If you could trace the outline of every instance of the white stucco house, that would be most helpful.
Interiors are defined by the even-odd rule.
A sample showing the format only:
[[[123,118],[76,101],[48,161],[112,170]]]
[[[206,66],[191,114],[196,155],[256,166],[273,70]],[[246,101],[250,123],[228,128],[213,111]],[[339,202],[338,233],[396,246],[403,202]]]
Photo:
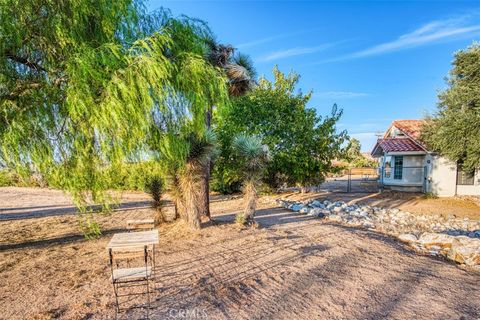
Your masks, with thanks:
[[[480,195],[480,170],[469,172],[463,170],[461,164],[452,162],[441,156],[428,150],[420,138],[424,120],[394,120],[382,138],[378,140],[371,153],[372,156],[379,159],[379,178],[381,185],[385,188],[399,191],[428,192],[440,196],[469,195]]]

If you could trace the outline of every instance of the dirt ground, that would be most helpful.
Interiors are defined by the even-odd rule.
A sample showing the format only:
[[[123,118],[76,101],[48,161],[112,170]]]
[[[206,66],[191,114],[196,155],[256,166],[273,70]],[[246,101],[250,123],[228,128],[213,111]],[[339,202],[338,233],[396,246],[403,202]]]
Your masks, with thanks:
[[[212,211],[217,224],[206,223],[200,232],[187,232],[179,222],[160,226],[160,244],[157,253],[157,269],[150,319],[184,319],[186,314],[193,319],[480,319],[480,274],[439,258],[418,255],[398,241],[374,232],[346,227],[290,212],[276,206],[274,202],[275,196],[261,197],[257,219],[260,229],[240,229],[233,224],[234,216],[242,207],[242,198],[212,198]],[[97,217],[104,231],[100,239],[87,241],[79,234],[73,207],[68,197],[55,190],[16,188],[0,188],[0,319],[99,319],[114,318],[114,294],[109,278],[108,256],[105,248],[113,233],[124,231],[126,219],[149,217],[153,215],[147,196],[139,192],[124,194],[122,206],[110,215]],[[453,213],[459,216],[479,217],[478,207],[473,201],[434,199],[406,199],[401,196],[344,194],[296,195],[291,198],[314,197],[340,198],[351,201],[376,201],[381,204],[400,205],[405,210],[421,213]],[[146,315],[144,309],[130,309],[120,314],[121,318],[141,318]]]

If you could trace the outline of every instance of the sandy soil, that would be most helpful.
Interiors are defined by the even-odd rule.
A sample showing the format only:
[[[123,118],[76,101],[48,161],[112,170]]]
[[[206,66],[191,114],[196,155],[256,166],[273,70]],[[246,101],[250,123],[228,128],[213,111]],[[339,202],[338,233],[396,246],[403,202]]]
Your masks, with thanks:
[[[259,229],[239,229],[232,222],[235,213],[241,209],[242,199],[212,198],[212,209],[217,225],[206,223],[200,232],[187,232],[179,222],[160,226],[161,239],[157,255],[156,287],[152,294],[154,298],[150,315],[153,319],[180,318],[183,310],[198,318],[225,319],[478,319],[480,315],[480,274],[441,259],[418,255],[397,241],[374,232],[345,227],[289,212],[275,206],[273,196],[261,198],[258,216]],[[124,205],[109,216],[98,216],[105,233],[99,240],[87,241],[79,234],[73,209],[68,198],[58,191],[20,188],[0,188],[0,319],[101,319],[114,317],[114,299],[105,247],[113,233],[123,230],[126,219],[152,216],[147,197],[140,193],[129,193],[124,196]],[[121,314],[122,318],[142,318],[145,314],[144,309],[131,309]],[[442,209],[443,201],[437,208],[434,201],[429,205],[432,212]],[[454,206],[460,215],[470,210]],[[378,201],[388,202],[386,198],[377,197]]]

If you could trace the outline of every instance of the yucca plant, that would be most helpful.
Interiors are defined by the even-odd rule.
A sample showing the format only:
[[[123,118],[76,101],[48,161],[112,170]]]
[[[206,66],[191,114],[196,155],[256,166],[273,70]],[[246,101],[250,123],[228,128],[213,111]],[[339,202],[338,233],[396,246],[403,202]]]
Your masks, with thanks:
[[[218,43],[211,34],[204,37],[207,46],[206,59],[210,64],[221,70],[228,80],[227,84],[228,92],[230,97],[238,97],[246,94],[254,87],[255,83],[256,73],[251,60],[248,56],[240,53],[235,53],[235,48],[230,45],[226,45]],[[204,167],[204,181],[200,188],[200,195],[202,203],[202,214],[210,218],[209,203],[209,188],[210,172],[214,163],[209,160]],[[205,115],[205,124],[208,131],[211,127],[213,113],[213,104],[207,108]]]
[[[236,218],[236,222],[243,224],[250,224],[254,222],[254,215],[256,210],[258,194],[258,188],[261,182],[265,166],[269,158],[268,148],[262,144],[262,142],[260,138],[256,136],[251,136],[244,134],[240,134],[235,137],[233,143],[233,147],[242,171],[243,181],[243,191],[245,199],[245,205],[243,213],[239,213]]]
[[[169,135],[164,138],[161,152],[168,179],[170,192],[174,203],[177,216],[186,220],[192,229],[200,229],[200,217],[204,208],[200,192],[204,179],[204,168],[206,164],[216,154],[216,137],[213,131],[209,130],[202,134],[191,132],[187,134]]]
[[[163,205],[162,198],[164,190],[164,183],[162,178],[158,175],[154,175],[148,179],[146,186],[147,191],[152,198],[152,206],[156,211],[155,220],[155,224],[158,224],[164,221],[163,213],[162,208]]]

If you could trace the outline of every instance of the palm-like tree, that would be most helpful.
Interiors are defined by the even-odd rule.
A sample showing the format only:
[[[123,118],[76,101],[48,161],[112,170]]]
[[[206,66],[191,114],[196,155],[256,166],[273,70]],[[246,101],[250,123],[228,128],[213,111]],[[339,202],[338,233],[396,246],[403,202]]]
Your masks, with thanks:
[[[254,220],[254,216],[256,208],[258,195],[257,190],[262,178],[264,168],[269,159],[269,155],[267,147],[263,145],[261,139],[255,136],[249,136],[241,133],[240,135],[236,136],[233,143],[233,147],[241,165],[240,167],[243,174],[243,189],[245,200],[245,207],[243,213],[239,213],[236,218],[237,222],[244,224],[251,224]]]
[[[242,96],[252,89],[255,83],[256,73],[251,60],[247,55],[239,53],[235,53],[235,49],[233,46],[229,45],[218,44],[214,39],[205,39],[209,49],[207,55],[207,59],[211,64],[224,70],[225,73],[228,79],[229,88],[229,92],[232,97]]]
[[[230,97],[238,97],[246,94],[254,87],[255,83],[256,73],[251,60],[248,56],[240,53],[235,53],[235,48],[230,45],[218,44],[213,37],[205,37],[208,50],[206,56],[207,61],[224,72],[228,80],[228,89]],[[212,169],[212,162],[209,160],[204,169],[204,182],[200,189],[201,197],[201,208],[202,214],[210,218],[209,203],[209,187],[210,173]],[[211,124],[213,113],[213,106],[209,106],[205,115],[205,121],[207,129],[211,129]]]
[[[203,134],[200,135],[194,132],[190,132],[186,134],[172,134],[166,135],[162,141],[162,145],[161,149],[163,164],[166,173],[170,191],[175,208],[176,215],[186,220],[192,229],[200,229],[201,206],[198,205],[200,201],[200,188],[204,181],[203,169],[216,153],[216,136],[210,129]]]

